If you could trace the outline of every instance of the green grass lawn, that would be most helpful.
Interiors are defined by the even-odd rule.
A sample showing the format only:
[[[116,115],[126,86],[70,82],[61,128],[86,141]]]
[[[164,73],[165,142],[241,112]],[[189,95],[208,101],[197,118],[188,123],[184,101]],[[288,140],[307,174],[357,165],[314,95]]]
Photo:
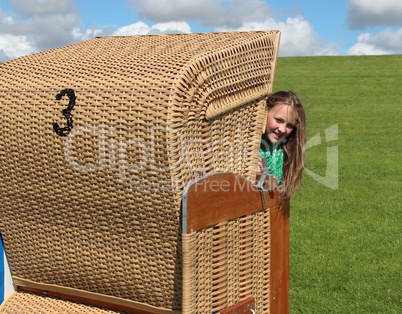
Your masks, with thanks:
[[[290,309],[292,313],[402,313],[401,242],[402,220],[401,192],[402,174],[402,54],[388,56],[294,57],[278,58],[274,90],[292,90],[299,95],[307,109],[308,127],[308,140],[318,135],[322,142],[307,149],[307,169],[325,180],[320,182],[307,173],[304,174],[304,184],[301,191],[291,203],[291,254]],[[336,131],[336,125],[339,131],[326,141],[325,130],[331,127]],[[332,186],[325,181],[327,167],[332,167]],[[327,151],[334,153],[327,159]]]

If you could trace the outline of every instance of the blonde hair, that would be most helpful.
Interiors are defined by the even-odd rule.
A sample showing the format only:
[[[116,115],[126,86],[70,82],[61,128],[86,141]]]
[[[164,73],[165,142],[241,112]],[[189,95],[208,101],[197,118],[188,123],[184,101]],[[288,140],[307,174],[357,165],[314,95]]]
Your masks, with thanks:
[[[291,133],[287,138],[286,142],[282,145],[284,153],[283,176],[280,190],[283,198],[289,198],[295,195],[299,190],[302,184],[302,174],[305,164],[306,127],[306,120],[305,111],[301,102],[297,95],[290,91],[280,91],[268,96],[267,103],[268,110],[280,105],[289,105],[297,115],[294,128]]]

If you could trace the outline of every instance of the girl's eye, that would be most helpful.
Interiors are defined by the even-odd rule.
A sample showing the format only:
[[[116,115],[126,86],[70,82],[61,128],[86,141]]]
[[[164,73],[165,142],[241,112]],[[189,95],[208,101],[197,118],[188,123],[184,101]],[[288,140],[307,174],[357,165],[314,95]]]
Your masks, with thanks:
[[[293,129],[295,126],[291,124],[288,124],[287,127],[289,129]]]

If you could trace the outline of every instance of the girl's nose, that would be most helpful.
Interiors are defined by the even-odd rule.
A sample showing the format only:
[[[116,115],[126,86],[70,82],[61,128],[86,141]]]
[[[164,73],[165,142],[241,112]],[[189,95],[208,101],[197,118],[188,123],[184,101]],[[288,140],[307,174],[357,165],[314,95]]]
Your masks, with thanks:
[[[285,126],[282,124],[280,124],[278,128],[278,129],[280,133],[284,133],[285,131]]]

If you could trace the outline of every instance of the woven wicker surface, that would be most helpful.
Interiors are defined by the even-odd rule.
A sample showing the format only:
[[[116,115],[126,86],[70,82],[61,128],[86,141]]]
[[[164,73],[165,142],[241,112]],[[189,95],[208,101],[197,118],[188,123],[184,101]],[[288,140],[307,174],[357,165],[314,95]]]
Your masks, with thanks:
[[[52,298],[24,292],[14,292],[0,308],[0,313],[3,314],[103,314],[122,313],[114,311],[86,305],[74,302]]]
[[[229,171],[253,178],[265,110],[263,99],[271,92],[279,37],[278,32],[240,32],[230,33],[144,36],[98,38],[14,60],[0,66],[1,125],[0,130],[0,226],[13,275],[31,281],[57,285],[125,298],[154,306],[181,310],[181,274],[180,205],[182,188],[202,171]],[[61,113],[73,100],[65,95],[56,100],[56,96],[66,89],[72,89],[76,98],[72,111],[72,128],[68,136],[58,136],[51,125],[56,121],[61,128],[69,125]]]
[[[249,216],[225,222],[198,232],[191,233],[183,236],[183,263],[186,269],[182,270],[189,274],[188,279],[184,288],[189,297],[183,298],[183,313],[201,314],[208,313],[217,313],[247,297],[253,296],[256,301],[255,313],[269,313],[270,297],[269,293],[270,279],[270,225],[269,214],[270,208]]]

